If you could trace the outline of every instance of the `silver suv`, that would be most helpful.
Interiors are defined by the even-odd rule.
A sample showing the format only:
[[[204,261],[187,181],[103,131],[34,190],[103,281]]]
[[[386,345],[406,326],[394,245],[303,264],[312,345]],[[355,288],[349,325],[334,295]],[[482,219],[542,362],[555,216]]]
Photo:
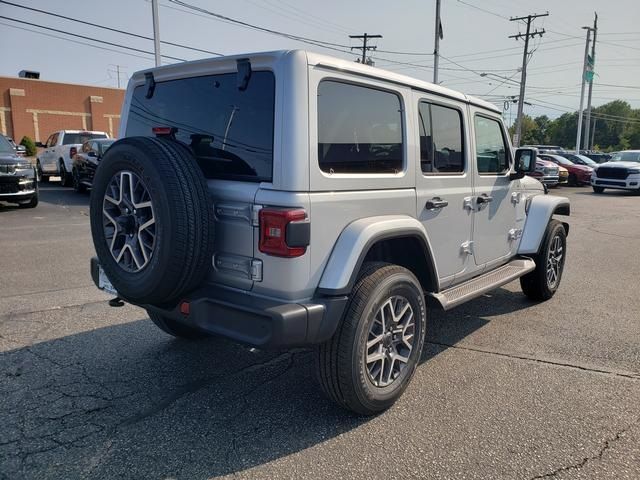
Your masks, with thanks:
[[[569,215],[569,200],[544,194],[543,185],[524,175],[536,169],[536,149],[512,150],[500,112],[491,104],[442,87],[364,65],[303,51],[280,51],[189,62],[136,73],[130,80],[122,113],[121,138],[106,153],[97,170],[91,200],[91,227],[97,255],[90,264],[95,285],[118,296],[111,303],[126,301],[146,309],[155,324],[170,335],[191,338],[219,334],[261,348],[315,345],[318,377],[326,395],[339,404],[360,414],[373,414],[390,407],[406,388],[418,364],[428,323],[427,303],[449,309],[519,277],[525,294],[535,300],[548,300],[559,286],[564,264],[568,225],[553,219],[554,214]]]

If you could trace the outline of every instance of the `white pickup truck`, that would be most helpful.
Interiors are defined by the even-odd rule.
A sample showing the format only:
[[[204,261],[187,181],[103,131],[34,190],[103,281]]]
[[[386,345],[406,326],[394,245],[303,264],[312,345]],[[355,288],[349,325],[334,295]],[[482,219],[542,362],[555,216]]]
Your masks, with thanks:
[[[60,176],[62,186],[70,186],[72,183],[72,159],[84,142],[92,139],[105,138],[109,138],[108,133],[97,131],[69,130],[63,130],[52,133],[45,144],[40,143],[36,145],[45,149],[40,151],[37,158],[37,170],[40,181],[48,181],[50,176]]]

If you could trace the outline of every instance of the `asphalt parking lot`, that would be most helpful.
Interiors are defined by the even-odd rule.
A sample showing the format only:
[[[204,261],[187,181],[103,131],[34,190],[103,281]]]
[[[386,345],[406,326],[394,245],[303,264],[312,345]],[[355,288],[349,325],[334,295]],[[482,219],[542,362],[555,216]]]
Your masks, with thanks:
[[[176,340],[157,330],[142,310],[129,306],[112,309],[90,280],[87,263],[93,253],[88,220],[88,197],[52,184],[42,187],[40,205],[34,211],[0,206],[0,478],[117,478],[202,479],[222,476],[252,478],[337,478],[640,479],[640,255],[640,197],[614,191],[595,196],[589,188],[562,188],[551,192],[571,197],[572,205],[567,263],[560,292],[550,301],[539,305],[526,300],[517,282],[448,313],[430,311],[425,358],[407,392],[393,409],[373,419],[355,418],[324,399],[314,380],[310,351],[260,352],[217,338],[195,342]]]

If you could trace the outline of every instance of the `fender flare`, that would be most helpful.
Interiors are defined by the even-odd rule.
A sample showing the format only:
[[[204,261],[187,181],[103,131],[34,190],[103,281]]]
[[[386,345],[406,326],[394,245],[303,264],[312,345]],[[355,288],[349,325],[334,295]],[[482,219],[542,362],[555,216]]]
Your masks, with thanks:
[[[554,214],[570,216],[570,202],[568,198],[551,195],[537,195],[527,200],[527,216],[520,244],[519,243],[518,254],[534,254],[538,253],[540,245],[548,224]],[[568,235],[568,224],[563,222]]]
[[[367,254],[373,245],[382,240],[411,237],[416,239],[422,244],[425,256],[425,260],[436,285],[438,281],[437,271],[426,232],[421,222],[413,217],[402,215],[385,215],[358,219],[347,225],[341,233],[334,247],[326,264],[316,293],[327,296],[346,295],[350,293],[357,279],[358,274]]]

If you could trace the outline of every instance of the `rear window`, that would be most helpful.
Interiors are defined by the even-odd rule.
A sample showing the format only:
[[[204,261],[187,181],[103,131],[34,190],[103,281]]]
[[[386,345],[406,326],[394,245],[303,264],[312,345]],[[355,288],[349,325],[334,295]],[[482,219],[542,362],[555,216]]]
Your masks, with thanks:
[[[100,134],[78,133],[65,133],[63,139],[63,145],[82,144],[87,141],[94,139],[100,139],[107,138],[107,134]]]
[[[400,100],[397,94],[372,88],[334,81],[322,81],[318,88],[318,149],[319,165],[322,171],[329,173],[398,173],[403,169],[402,126],[402,112]]]
[[[146,88],[143,84],[135,89],[132,97],[125,136],[154,136],[152,129],[156,127],[171,127],[172,137],[190,148],[206,178],[222,178],[252,181],[272,181],[273,158],[275,78],[271,71],[254,71],[245,90],[238,89],[236,73],[187,78],[157,83],[152,98],[146,98]]]

